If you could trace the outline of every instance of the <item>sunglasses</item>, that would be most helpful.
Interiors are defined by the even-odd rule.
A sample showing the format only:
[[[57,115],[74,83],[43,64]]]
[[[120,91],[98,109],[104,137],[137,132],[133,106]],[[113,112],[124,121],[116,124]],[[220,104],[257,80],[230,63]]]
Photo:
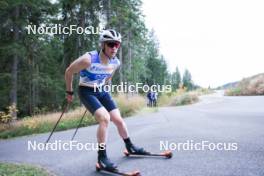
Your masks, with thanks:
[[[120,47],[120,43],[118,42],[106,42],[106,45],[110,48],[115,48],[113,47],[119,48]]]

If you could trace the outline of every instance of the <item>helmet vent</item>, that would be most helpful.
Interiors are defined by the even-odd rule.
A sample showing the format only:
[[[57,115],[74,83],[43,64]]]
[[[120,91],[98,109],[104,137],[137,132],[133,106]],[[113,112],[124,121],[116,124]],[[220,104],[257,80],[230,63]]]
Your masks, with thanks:
[[[113,36],[115,36],[115,32],[111,30],[110,31]]]
[[[111,39],[113,38],[107,35],[105,35],[102,37]]]

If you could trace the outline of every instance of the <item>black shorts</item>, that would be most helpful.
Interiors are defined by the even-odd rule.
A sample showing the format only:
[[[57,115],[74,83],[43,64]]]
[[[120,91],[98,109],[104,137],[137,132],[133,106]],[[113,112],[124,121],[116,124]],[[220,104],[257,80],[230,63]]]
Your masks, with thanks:
[[[94,88],[82,86],[79,86],[79,91],[78,89],[79,96],[81,101],[88,110],[94,115],[94,112],[98,109],[102,107],[105,107],[108,112],[109,112],[117,108],[116,104],[110,94],[102,89],[102,91],[101,91],[98,89],[94,90]]]

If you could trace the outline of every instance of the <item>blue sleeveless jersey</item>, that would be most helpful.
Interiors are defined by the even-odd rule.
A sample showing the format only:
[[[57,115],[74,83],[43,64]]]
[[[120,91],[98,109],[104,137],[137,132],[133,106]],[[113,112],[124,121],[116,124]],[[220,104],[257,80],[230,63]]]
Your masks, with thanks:
[[[97,86],[97,87],[101,86],[105,84],[107,78],[111,77],[111,76],[116,69],[120,66],[120,62],[118,58],[116,57],[115,57],[112,59],[110,59],[108,64],[106,65],[100,63],[99,54],[97,51],[92,51],[87,53],[90,54],[91,58],[91,63],[90,67],[87,68],[80,71],[80,76],[79,85],[89,86],[92,87]]]

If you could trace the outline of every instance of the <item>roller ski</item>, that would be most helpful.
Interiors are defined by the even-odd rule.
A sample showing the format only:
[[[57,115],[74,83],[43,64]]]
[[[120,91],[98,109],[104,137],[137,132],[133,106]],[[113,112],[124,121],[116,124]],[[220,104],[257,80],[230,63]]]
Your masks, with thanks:
[[[126,146],[126,150],[124,152],[125,156],[129,157],[130,156],[146,156],[163,157],[168,158],[168,159],[172,157],[172,152],[170,151],[166,151],[159,153],[155,153],[147,152],[144,148],[140,148],[135,146],[132,144]]]
[[[117,175],[126,176],[140,176],[140,172],[138,171],[128,172],[120,171],[116,168],[107,168],[103,167],[100,163],[97,163],[96,166],[96,171],[98,172],[103,171],[108,173],[112,173]]]
[[[126,150],[124,150],[124,152],[125,156],[129,157],[130,156],[147,156],[160,157],[164,157],[169,159],[173,157],[171,156],[173,156],[171,151],[166,151],[159,153],[149,153],[151,152],[143,153],[131,153]]]
[[[138,171],[131,172],[127,172],[119,171],[117,168],[117,164],[116,166],[113,162],[109,161],[111,160],[107,157],[106,150],[99,150],[98,155],[98,161],[96,165],[96,171],[104,171],[110,173],[117,174],[115,175],[128,176],[140,176],[140,172]]]

